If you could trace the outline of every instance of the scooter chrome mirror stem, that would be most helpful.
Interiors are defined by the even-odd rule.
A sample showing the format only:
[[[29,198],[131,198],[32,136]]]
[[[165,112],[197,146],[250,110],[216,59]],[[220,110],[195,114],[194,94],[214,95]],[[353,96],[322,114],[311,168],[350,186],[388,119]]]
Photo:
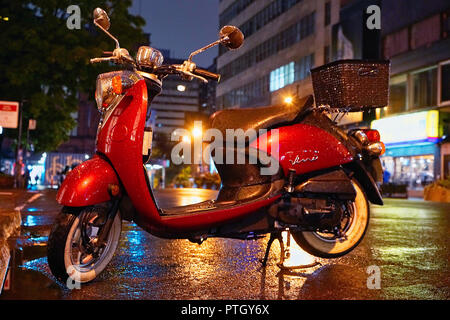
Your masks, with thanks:
[[[98,23],[94,20],[94,24],[104,32],[112,39],[115,41],[116,45],[116,49],[119,49],[120,47],[119,41],[110,33]]]
[[[195,51],[191,53],[187,61],[192,61],[192,58],[196,55],[205,51],[208,49],[221,43],[224,41],[223,39],[220,39],[216,41]],[[229,40],[227,39],[225,40],[227,41]]]

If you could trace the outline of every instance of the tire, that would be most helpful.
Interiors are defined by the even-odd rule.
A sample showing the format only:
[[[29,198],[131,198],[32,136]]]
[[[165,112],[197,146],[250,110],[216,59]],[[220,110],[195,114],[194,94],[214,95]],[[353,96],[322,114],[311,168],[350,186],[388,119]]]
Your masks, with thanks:
[[[317,232],[303,231],[305,232],[291,232],[292,235],[297,244],[305,251],[312,255],[323,258],[337,258],[347,254],[357,246],[363,238],[367,229],[370,215],[370,209],[366,194],[359,183],[354,179],[352,179],[352,183],[356,191],[356,197],[353,203],[353,218],[345,233],[345,237],[337,238],[327,238]]]
[[[74,260],[74,251],[73,241],[80,237],[82,225],[80,222],[85,218],[97,215],[100,219],[106,216],[106,209],[101,207],[89,207],[76,214],[70,213],[65,207],[59,214],[49,236],[47,253],[48,263],[52,274],[61,282],[66,283],[70,275],[71,279],[80,283],[86,283],[95,279],[106,267],[111,260],[118,245],[121,229],[121,219],[119,211],[116,215],[107,238],[105,247],[101,251],[97,258],[91,255],[93,262],[89,265],[77,264]]]

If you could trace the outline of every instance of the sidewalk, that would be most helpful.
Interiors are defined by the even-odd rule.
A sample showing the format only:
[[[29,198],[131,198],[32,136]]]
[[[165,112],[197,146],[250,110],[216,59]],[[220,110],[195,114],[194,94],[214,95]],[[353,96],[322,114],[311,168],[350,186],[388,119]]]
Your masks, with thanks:
[[[3,285],[10,258],[10,251],[7,242],[8,238],[18,232],[22,222],[21,215],[21,211],[30,199],[38,197],[39,192],[33,191],[10,189],[12,190],[2,189],[0,191],[0,292]]]

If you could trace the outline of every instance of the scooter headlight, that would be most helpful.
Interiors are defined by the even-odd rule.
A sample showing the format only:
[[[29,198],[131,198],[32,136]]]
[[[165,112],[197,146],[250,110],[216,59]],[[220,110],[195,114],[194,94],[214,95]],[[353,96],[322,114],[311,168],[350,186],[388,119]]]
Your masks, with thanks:
[[[157,50],[153,48],[146,46],[141,46],[138,50],[136,57],[136,61],[139,66],[142,67],[152,68],[161,66],[163,62],[164,58],[160,51]]]
[[[127,89],[131,87],[140,77],[135,74],[131,72],[123,71],[117,71],[101,74],[97,78],[96,85],[95,98],[99,111],[103,111],[109,107],[113,103],[114,99],[123,96]]]
[[[112,82],[113,77],[120,74],[120,72],[112,72],[108,73],[100,74],[97,78],[96,85],[95,98],[97,105],[98,109],[101,111],[107,108],[111,102],[115,95],[113,91]]]

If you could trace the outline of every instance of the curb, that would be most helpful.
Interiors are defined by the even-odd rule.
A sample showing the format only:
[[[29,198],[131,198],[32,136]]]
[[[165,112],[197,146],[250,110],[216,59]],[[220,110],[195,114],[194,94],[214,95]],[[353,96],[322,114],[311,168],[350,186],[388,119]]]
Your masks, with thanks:
[[[10,252],[7,240],[21,225],[21,215],[19,210],[13,210],[15,211],[4,212],[0,212],[0,294],[1,294],[8,269],[10,257]]]

